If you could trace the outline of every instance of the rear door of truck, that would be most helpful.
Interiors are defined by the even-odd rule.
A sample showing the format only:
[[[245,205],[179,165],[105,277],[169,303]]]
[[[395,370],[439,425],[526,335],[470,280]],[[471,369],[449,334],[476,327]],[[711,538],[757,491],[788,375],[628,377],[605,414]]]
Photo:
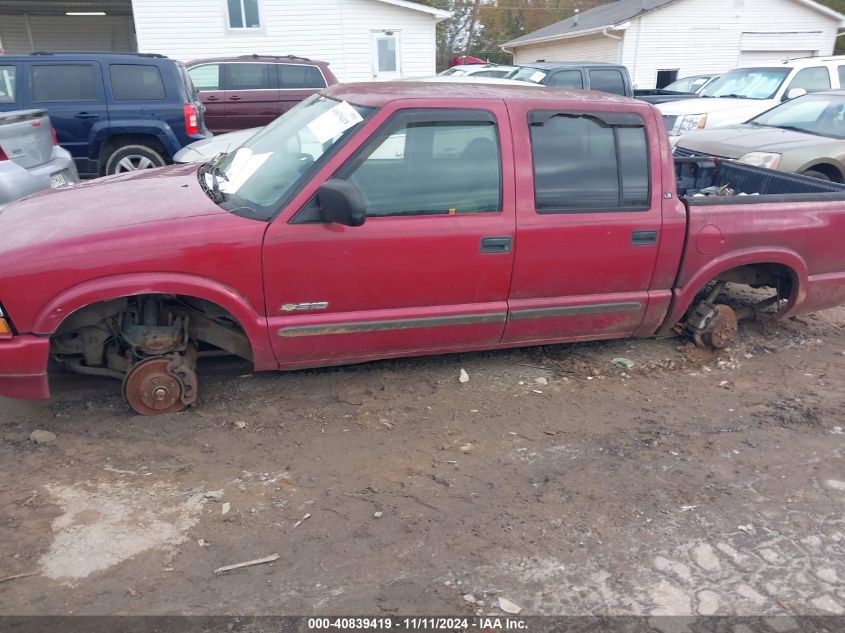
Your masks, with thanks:
[[[664,145],[658,132],[652,107],[645,105],[620,106],[619,102],[570,102],[550,100],[509,104],[513,124],[517,171],[517,240],[505,343],[596,339],[637,334],[647,312],[661,238],[663,195],[661,149]]]

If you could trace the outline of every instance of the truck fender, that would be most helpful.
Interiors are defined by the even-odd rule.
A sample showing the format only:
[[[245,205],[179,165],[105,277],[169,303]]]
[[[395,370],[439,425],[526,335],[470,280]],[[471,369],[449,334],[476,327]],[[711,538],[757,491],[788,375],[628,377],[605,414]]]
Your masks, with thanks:
[[[116,124],[103,125],[92,129],[92,141],[90,145],[89,158],[94,159],[98,158],[103,144],[111,137],[129,135],[146,135],[154,137],[159,141],[170,156],[176,153],[184,145],[179,142],[169,125],[161,121],[150,119],[129,119]]]
[[[40,335],[52,335],[70,314],[89,305],[123,297],[144,294],[170,294],[190,296],[211,302],[228,311],[240,324],[249,340],[256,370],[277,369],[277,363],[270,343],[266,318],[258,313],[248,300],[233,288],[207,278],[188,274],[144,273],[122,275],[91,280],[65,290],[51,299],[38,314],[33,325],[33,333]]]
[[[682,318],[692,304],[696,294],[704,288],[707,283],[726,271],[742,266],[757,264],[779,264],[792,271],[794,283],[790,309],[792,311],[803,302],[806,295],[808,272],[806,264],[799,254],[789,249],[757,248],[724,253],[711,261],[692,276],[685,285],[676,287],[673,291],[673,298],[669,312],[657,334],[665,334]]]

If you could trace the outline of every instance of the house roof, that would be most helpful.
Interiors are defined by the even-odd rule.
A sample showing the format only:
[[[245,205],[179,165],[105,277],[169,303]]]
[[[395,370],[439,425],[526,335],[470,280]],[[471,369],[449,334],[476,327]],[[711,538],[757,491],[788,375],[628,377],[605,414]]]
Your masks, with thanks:
[[[400,7],[419,11],[430,14],[438,21],[444,20],[451,17],[451,12],[443,10],[437,8],[406,0],[376,0],[376,1]]]
[[[531,43],[573,37],[616,27],[642,15],[662,8],[680,0],[617,0],[581,13],[510,41],[502,45],[503,49]],[[800,3],[823,13],[837,21],[840,27],[845,26],[845,16],[813,0],[794,0]]]

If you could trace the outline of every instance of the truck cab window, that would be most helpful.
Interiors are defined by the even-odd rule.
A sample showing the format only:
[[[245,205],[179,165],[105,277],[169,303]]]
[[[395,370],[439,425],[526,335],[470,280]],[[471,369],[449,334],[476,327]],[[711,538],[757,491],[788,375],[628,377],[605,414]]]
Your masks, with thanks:
[[[559,112],[535,112],[530,115],[530,127],[534,173],[535,209],[539,214],[590,212],[628,210],[647,210],[649,206],[649,187],[648,152],[644,124],[633,124],[639,117],[632,116],[622,124],[609,124],[596,115]]]
[[[367,206],[367,214],[372,217],[497,212],[501,210],[501,174],[498,138],[495,121],[490,113],[466,111],[457,114],[442,113],[435,115],[400,113],[337,175],[359,186]]]
[[[605,92],[626,96],[627,93],[624,78],[620,71],[613,69],[593,69],[589,71],[590,79],[590,89]]]

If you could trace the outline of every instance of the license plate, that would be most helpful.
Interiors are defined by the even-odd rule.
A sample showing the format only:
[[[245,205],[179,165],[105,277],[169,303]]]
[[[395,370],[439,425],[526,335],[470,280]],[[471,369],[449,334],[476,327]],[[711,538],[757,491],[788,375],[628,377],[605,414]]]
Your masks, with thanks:
[[[59,173],[50,176],[50,188],[56,188],[64,186],[68,184],[63,174]]]

